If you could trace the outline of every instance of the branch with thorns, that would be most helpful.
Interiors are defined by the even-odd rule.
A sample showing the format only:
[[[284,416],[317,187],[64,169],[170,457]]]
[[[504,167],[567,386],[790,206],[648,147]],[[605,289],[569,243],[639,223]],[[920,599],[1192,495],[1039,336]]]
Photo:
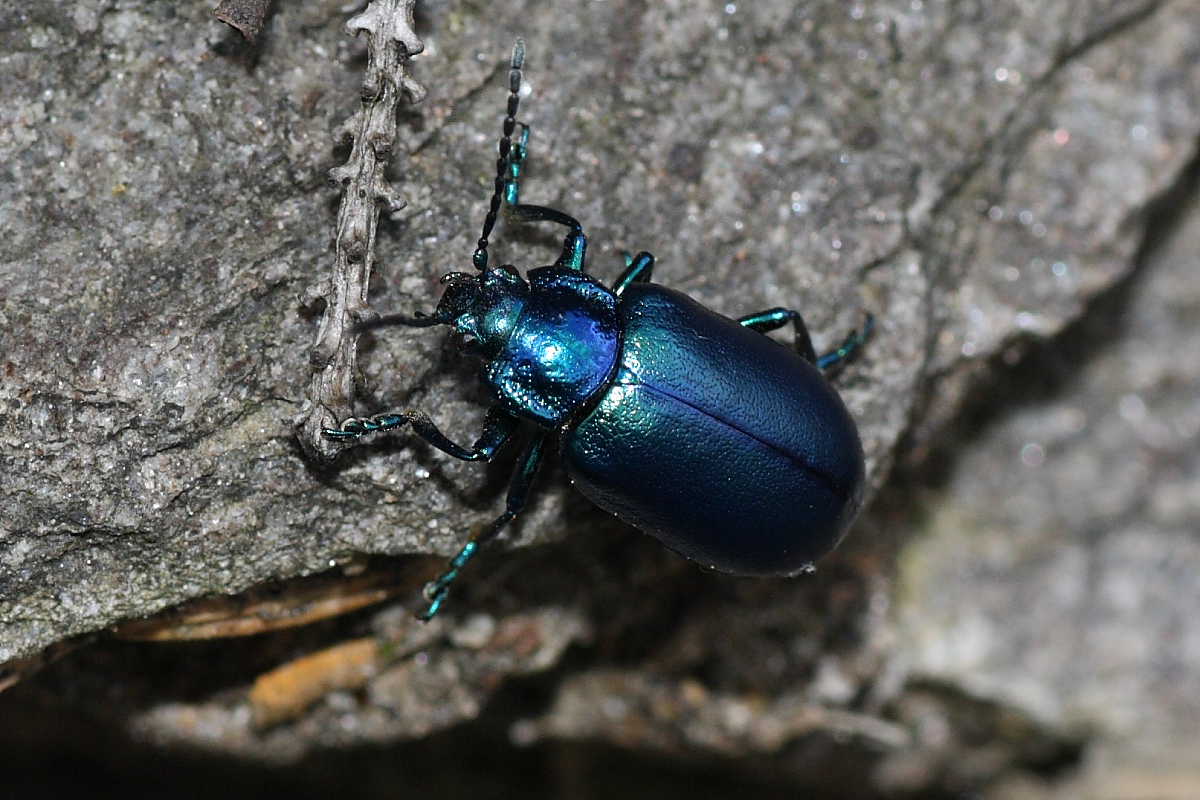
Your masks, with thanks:
[[[424,98],[425,90],[408,74],[409,60],[425,48],[413,29],[414,0],[373,0],[365,11],[346,22],[349,34],[367,33],[368,64],[362,85],[360,109],[342,126],[342,136],[352,138],[352,151],[346,163],[329,171],[331,180],[343,188],[338,214],[333,275],[312,293],[325,299],[326,306],[311,358],[313,373],[304,406],[295,424],[301,445],[312,456],[323,461],[331,460],[341,448],[320,433],[350,415],[356,363],[356,339],[352,328],[370,317],[367,304],[368,283],[373,265],[376,230],[381,206],[395,215],[406,203],[384,177],[395,144],[398,106],[404,97],[415,103]]]

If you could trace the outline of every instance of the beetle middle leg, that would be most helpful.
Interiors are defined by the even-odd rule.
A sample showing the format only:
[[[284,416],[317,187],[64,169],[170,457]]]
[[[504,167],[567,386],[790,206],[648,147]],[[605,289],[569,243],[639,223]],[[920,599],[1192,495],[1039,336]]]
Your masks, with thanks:
[[[612,287],[613,293],[620,297],[630,284],[637,282],[650,282],[655,262],[654,256],[648,252],[642,251],[634,258],[625,253],[626,268],[614,283]]]
[[[536,435],[530,440],[520,458],[518,467],[512,478],[506,500],[506,510],[480,533],[472,537],[450,561],[445,572],[425,587],[425,594],[428,604],[425,610],[417,614],[419,620],[428,621],[436,615],[446,600],[450,587],[465,566],[484,544],[497,536],[524,508],[528,492],[542,457],[546,435]]]
[[[808,362],[817,364],[818,360],[811,339],[804,322],[799,312],[780,307],[740,317],[737,321],[743,326],[765,334],[791,323],[795,332],[794,346],[797,352]]]

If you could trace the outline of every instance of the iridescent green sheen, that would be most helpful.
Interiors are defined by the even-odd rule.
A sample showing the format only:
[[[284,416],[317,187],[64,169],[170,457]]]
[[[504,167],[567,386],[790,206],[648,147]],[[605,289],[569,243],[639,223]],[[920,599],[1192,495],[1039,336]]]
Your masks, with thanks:
[[[653,284],[635,283],[622,295],[620,315],[624,339],[616,376],[593,410],[562,438],[563,460],[576,487],[598,505],[662,541],[673,550],[719,571],[750,575],[792,575],[803,571],[840,541],[860,505],[863,482],[863,457],[855,426],[840,399],[813,365],[793,350],[733,320],[714,313],[679,292]]]

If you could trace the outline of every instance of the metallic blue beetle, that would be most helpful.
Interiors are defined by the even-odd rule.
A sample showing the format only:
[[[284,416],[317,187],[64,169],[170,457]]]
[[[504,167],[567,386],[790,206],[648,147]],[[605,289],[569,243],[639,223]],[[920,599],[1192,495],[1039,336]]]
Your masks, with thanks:
[[[841,539],[860,506],[864,477],[862,449],[853,420],[821,371],[847,359],[870,333],[870,317],[861,334],[853,331],[836,351],[817,358],[799,313],[781,307],[733,320],[713,312],[677,291],[649,283],[655,258],[646,252],[626,260],[626,269],[610,289],[584,271],[587,240],[578,221],[559,210],[519,202],[519,182],[530,129],[516,120],[524,47],[519,39],[513,53],[494,191],[473,260],[477,273],[451,273],[442,278],[446,288],[433,315],[381,317],[359,329],[395,324],[419,327],[447,324],[464,336],[464,349],[484,359],[483,379],[497,396],[476,442],[469,449],[447,439],[422,412],[411,410],[347,420],[324,435],[344,440],[408,425],[434,447],[462,460],[489,461],[521,428],[532,430],[511,482],[504,513],[462,547],[443,575],[426,587],[427,607],[418,617],[428,620],[438,612],[459,572],[485,542],[495,537],[522,509],[548,438],[555,436],[571,480],[595,504],[657,538],[673,550],[714,570],[743,575],[791,575],[806,571]],[[515,219],[559,223],[569,230],[555,264],[530,270],[525,281],[513,266],[489,267],[487,247],[503,199]],[[763,335],[790,323],[796,332],[794,350]]]

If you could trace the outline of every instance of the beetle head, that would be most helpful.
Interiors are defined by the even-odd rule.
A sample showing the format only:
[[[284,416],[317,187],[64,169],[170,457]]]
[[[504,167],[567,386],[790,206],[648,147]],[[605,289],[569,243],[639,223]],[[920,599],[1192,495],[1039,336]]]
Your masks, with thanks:
[[[396,325],[427,327],[443,324],[453,327],[461,336],[460,345],[464,351],[489,359],[498,354],[511,334],[529,293],[529,286],[510,264],[497,268],[487,269],[477,274],[455,272],[444,275],[441,280],[446,287],[433,314],[418,312],[412,316],[400,314],[383,316],[355,326],[355,331],[359,333],[381,327]]]
[[[433,316],[438,322],[450,325],[463,337],[463,350],[488,358],[498,353],[510,335],[528,297],[529,287],[512,266],[505,265],[498,268],[487,269],[478,274],[450,273],[441,278],[446,287]]]

